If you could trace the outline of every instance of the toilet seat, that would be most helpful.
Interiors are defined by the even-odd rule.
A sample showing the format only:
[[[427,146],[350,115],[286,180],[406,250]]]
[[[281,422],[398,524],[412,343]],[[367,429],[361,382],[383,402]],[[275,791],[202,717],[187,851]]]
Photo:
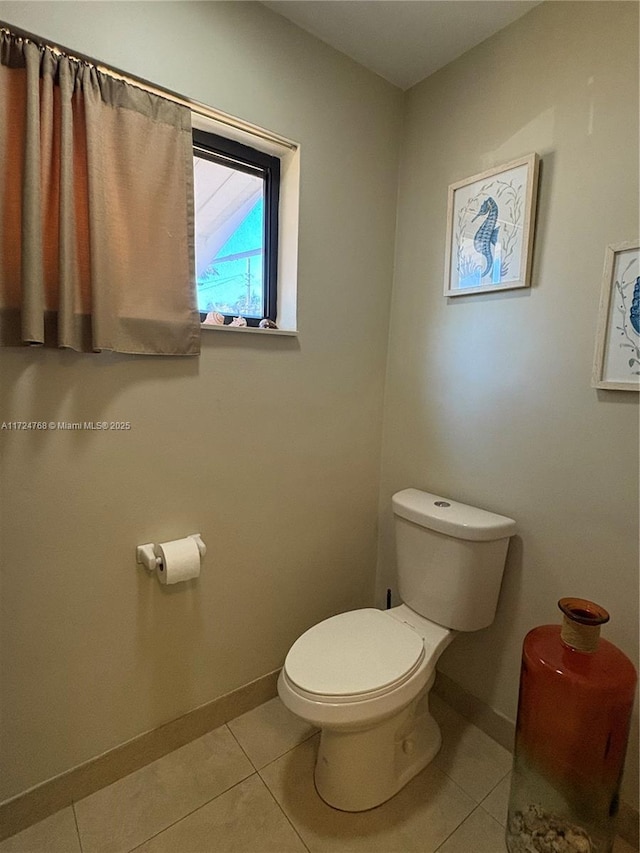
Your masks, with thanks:
[[[405,623],[389,617],[385,612],[370,607],[337,615],[312,627],[295,642],[286,658],[284,669],[287,679],[302,695],[317,702],[345,703],[373,699],[396,690],[412,678],[425,662],[425,645],[422,637]]]

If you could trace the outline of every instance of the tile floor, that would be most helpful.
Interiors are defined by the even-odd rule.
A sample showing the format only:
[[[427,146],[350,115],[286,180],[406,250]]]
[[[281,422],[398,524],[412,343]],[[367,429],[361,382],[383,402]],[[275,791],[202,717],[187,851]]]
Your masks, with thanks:
[[[443,746],[435,761],[389,802],[366,813],[349,814],[330,809],[316,794],[312,776],[318,733],[290,714],[276,698],[1,843],[0,853],[182,853],[414,853],[504,853],[504,817],[508,798],[511,757],[508,752],[434,696],[431,707],[443,730]],[[613,853],[634,853],[633,849],[619,838]]]

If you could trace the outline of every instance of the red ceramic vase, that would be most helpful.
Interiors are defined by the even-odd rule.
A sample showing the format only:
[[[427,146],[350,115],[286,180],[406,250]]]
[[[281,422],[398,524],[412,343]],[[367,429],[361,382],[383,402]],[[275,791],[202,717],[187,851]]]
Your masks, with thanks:
[[[514,761],[507,827],[507,848],[512,853],[610,853],[615,835],[615,821],[637,677],[633,664],[616,646],[599,637],[600,626],[610,618],[603,608],[585,599],[565,598],[558,603],[565,616],[563,625],[547,625],[533,629],[524,639]]]

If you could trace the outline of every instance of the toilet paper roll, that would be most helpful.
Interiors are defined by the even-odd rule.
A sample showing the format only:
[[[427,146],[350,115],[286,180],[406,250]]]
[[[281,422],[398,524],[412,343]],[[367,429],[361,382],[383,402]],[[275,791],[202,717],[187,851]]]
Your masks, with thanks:
[[[161,559],[161,564],[157,566],[156,573],[160,582],[164,584],[172,584],[198,577],[200,573],[200,552],[194,539],[190,537],[162,543],[157,546],[157,554]]]

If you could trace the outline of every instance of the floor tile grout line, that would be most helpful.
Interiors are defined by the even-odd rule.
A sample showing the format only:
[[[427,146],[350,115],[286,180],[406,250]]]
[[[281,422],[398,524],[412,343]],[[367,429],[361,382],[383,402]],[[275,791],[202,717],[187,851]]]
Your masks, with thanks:
[[[497,782],[491,787],[489,791],[480,798],[482,799],[477,799],[476,795],[468,791],[458,782],[452,777],[442,765],[438,763],[439,752],[434,759],[433,764],[452,782],[478,805],[480,805],[513,770],[513,764],[501,775]],[[473,727],[478,728],[475,724],[469,722],[468,725]],[[437,724],[442,728],[439,723]]]
[[[467,815],[465,815],[455,827],[446,837],[436,849],[433,853],[439,853],[448,841],[460,828],[463,824],[475,811],[479,807],[476,804]]]
[[[512,774],[512,768],[506,772],[501,778],[491,789],[480,802],[479,805],[482,805],[487,799],[504,781],[508,777],[511,772]],[[507,825],[501,823],[502,827],[503,826]],[[494,820],[498,820],[495,817]],[[483,810],[487,811],[486,809]]]
[[[148,837],[128,850],[127,853],[130,853],[168,829],[186,818],[224,794],[236,787],[240,784],[258,773],[253,764],[246,753],[238,743],[238,745],[248,761],[252,769],[247,775],[240,779],[232,785],[226,788],[188,812],[178,818],[174,821]],[[82,844],[82,837],[79,828],[75,806],[77,801],[72,802],[75,823],[81,849],[81,853],[84,853],[84,848]],[[237,740],[225,722],[217,728],[226,728],[233,738],[237,744]]]
[[[256,772],[260,773],[260,771],[289,753],[302,744],[313,737],[321,731],[319,729],[315,728],[308,734],[292,746],[287,748],[281,753],[272,758],[264,764],[259,767],[256,764],[251,758],[248,753],[243,747],[240,741],[231,728],[227,723],[226,725],[236,741],[252,765],[256,770]],[[232,720],[228,722],[234,722]]]
[[[251,758],[246,750],[245,750],[228,723],[224,723],[225,727],[227,728],[234,740],[237,744],[257,774],[259,771],[259,769]]]
[[[171,823],[162,829],[156,832],[133,847],[128,849],[126,853],[131,853],[169,829],[194,814],[201,809],[208,805],[221,796],[229,792],[243,783],[252,777],[258,775],[257,771],[254,771],[245,777],[198,806]]]
[[[84,853],[84,848],[82,842],[82,838],[80,833],[77,815],[75,807],[75,801],[72,801],[71,806],[74,819],[74,822],[78,839],[80,849],[80,853]]]
[[[242,753],[247,759],[252,768],[250,773],[232,785],[178,818],[174,821],[148,837],[128,850],[128,853],[132,852],[175,825],[210,803],[214,800],[236,787],[243,782],[255,775],[257,775],[270,793],[273,798],[273,796],[265,781],[260,774],[260,769],[264,769],[271,764],[290,752],[298,746],[310,739],[318,733],[318,730],[314,730],[301,741],[290,748],[266,764],[261,768],[257,768],[255,764],[234,733],[226,722],[219,728],[226,728],[240,749]],[[82,837],[79,828],[75,805],[75,800],[72,804],[75,824],[81,851],[81,853],[84,853],[84,848],[82,844]],[[300,836],[292,825],[296,835]],[[300,837],[301,843],[308,849]],[[278,803],[278,809],[282,810]],[[288,818],[287,822],[291,823]]]
[[[486,795],[481,802],[482,802],[495,791],[496,788],[503,783],[507,776],[512,772],[511,767],[499,780],[490,790]]]
[[[442,842],[434,852],[435,853],[441,853],[444,846],[451,838],[471,816],[479,810],[481,811],[494,822],[503,830],[506,829],[499,823],[478,803],[463,819],[447,837]]]
[[[258,776],[271,797],[280,811],[299,839],[307,853],[310,853],[310,851],[297,829],[275,796],[266,782],[258,772]]]
[[[255,769],[257,773],[264,769],[271,764],[283,757],[314,736],[319,733],[320,729],[314,729],[311,733],[306,735],[304,738],[285,750],[259,767],[256,764],[250,757],[247,751],[242,746],[241,742],[229,726],[229,730],[245,755]]]
[[[485,809],[480,804],[477,808],[481,810],[488,818],[499,826],[502,830],[506,832],[506,827],[502,824]]]
[[[292,746],[288,748],[283,752],[263,765],[259,768],[256,769],[259,774],[265,769],[269,766],[287,755],[300,746],[305,743],[316,735],[320,733],[320,730],[314,730],[314,731]]]
[[[436,768],[467,797],[472,800],[474,804],[474,808],[481,805],[481,804],[490,794],[504,779],[511,771],[510,769],[487,793],[482,799],[478,800],[475,795],[466,790],[463,786],[445,771],[442,766],[435,764]]]
[[[472,806],[469,812],[465,815],[434,852],[435,853],[439,853],[442,847],[449,839],[476,810],[481,804],[457,782],[440,767],[435,768],[468,799],[472,801]]]

